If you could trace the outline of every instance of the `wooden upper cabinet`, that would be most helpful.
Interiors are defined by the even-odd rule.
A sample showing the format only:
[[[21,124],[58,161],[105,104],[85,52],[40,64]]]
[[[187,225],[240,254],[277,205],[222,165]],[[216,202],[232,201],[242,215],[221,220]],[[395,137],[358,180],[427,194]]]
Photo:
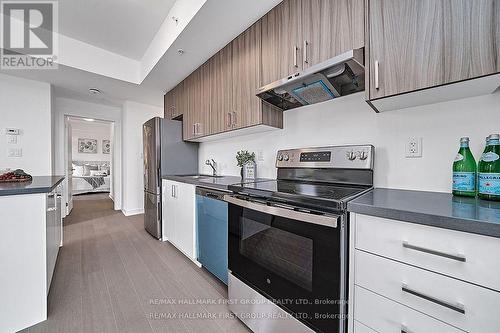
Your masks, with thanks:
[[[164,108],[165,106],[165,118],[170,119],[177,119],[182,116],[185,108],[186,107],[184,97],[185,99],[184,88],[184,82],[182,82],[172,89],[166,94],[164,99],[165,103]]]
[[[176,97],[176,93],[178,89],[179,88],[175,87],[165,94],[164,99],[164,118],[167,119],[173,119],[177,117],[177,108]]]
[[[500,71],[498,45],[500,38],[500,5],[497,0],[458,0],[454,1],[442,0],[368,0],[368,26],[369,60],[368,65],[369,83],[368,99],[375,99],[487,75]]]
[[[209,60],[210,90],[210,119],[211,133],[214,134],[223,132],[232,128],[232,124],[230,122],[230,118],[233,106],[232,105],[232,82],[233,78],[232,73],[232,45],[230,44],[221,50]]]
[[[173,89],[172,89],[164,95],[164,118],[167,119],[172,119],[172,112],[174,107],[173,98]]]
[[[302,25],[301,20],[302,0],[285,0],[270,11],[260,20],[262,27],[262,83],[267,84],[283,78],[291,74],[302,70]]]
[[[185,85],[184,90],[186,94],[187,108],[183,115],[184,129],[184,139],[192,139],[206,135],[210,132],[210,91],[209,68],[208,63],[205,63],[191,74],[185,81]]]
[[[302,41],[303,67],[305,68],[317,64],[350,50],[364,47],[364,0],[302,0]]]
[[[256,91],[261,85],[261,23],[257,22],[239,36],[231,43],[232,47],[232,75],[233,79],[232,90],[232,97],[233,111],[231,118],[234,129],[259,124],[262,120],[262,100],[256,96]]]

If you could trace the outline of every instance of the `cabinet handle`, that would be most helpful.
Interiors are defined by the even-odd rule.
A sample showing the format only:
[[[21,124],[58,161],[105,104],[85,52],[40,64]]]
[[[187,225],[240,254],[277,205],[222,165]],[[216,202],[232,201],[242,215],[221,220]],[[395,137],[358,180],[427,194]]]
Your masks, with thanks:
[[[401,333],[413,333],[404,325],[402,325],[401,328]]]
[[[293,63],[294,67],[298,68],[298,54],[299,48],[296,44],[293,48]]]
[[[408,288],[408,286],[404,283],[403,282],[401,290],[404,292],[415,296],[426,300],[436,304],[452,310],[462,314],[465,314],[465,310],[464,305],[459,303],[455,305],[450,303],[422,293],[412,289]]]
[[[307,40],[304,40],[303,50],[303,54],[304,62],[305,63],[307,64],[308,62],[308,46],[309,44]]]
[[[228,128],[232,127],[232,114],[233,113],[229,112],[227,114],[227,126]]]
[[[463,255],[459,254],[455,255],[456,254],[451,254],[435,250],[422,247],[410,244],[406,241],[402,241],[402,245],[404,248],[429,254],[430,254],[446,258],[462,262],[466,262],[466,257]]]
[[[193,124],[193,130],[192,134],[195,135],[196,135],[196,124]]]
[[[174,187],[176,186],[172,185],[171,188],[171,197],[174,198],[175,198],[175,194]]]
[[[237,124],[237,113],[235,112],[233,112],[232,125],[234,128]]]
[[[379,61],[377,60],[375,60],[374,65],[374,73],[375,89],[379,90]]]

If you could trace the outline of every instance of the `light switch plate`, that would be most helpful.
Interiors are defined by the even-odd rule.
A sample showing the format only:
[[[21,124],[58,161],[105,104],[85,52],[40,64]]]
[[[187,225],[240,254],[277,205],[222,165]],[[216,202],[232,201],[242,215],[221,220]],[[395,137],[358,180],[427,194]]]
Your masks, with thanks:
[[[17,142],[17,135],[7,135],[7,143],[12,144],[17,144],[18,140]]]
[[[264,161],[264,154],[262,150],[258,150],[257,155],[257,161],[261,161],[260,162]]]
[[[408,138],[405,147],[405,154],[406,158],[421,158],[422,156],[423,140],[421,137],[410,137],[412,138]]]

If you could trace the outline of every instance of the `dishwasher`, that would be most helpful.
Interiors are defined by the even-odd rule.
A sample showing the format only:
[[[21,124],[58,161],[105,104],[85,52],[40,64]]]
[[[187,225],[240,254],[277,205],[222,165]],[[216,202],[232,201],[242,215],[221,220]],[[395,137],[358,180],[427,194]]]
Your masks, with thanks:
[[[197,229],[198,261],[210,272],[227,285],[228,281],[228,204],[223,199],[224,195],[231,192],[221,191],[197,187],[196,192]]]

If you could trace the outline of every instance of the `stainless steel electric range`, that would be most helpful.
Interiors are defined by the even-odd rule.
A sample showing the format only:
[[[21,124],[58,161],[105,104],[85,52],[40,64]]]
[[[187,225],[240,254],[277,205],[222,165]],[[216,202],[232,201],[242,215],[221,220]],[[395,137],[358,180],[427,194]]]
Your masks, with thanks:
[[[242,184],[228,187],[234,193],[223,198],[229,203],[229,292],[230,308],[253,332],[346,332],[347,320],[348,215],[346,211],[346,202],[370,190],[373,184],[374,147],[370,145],[358,145],[285,150],[278,152],[276,160],[277,180]]]

